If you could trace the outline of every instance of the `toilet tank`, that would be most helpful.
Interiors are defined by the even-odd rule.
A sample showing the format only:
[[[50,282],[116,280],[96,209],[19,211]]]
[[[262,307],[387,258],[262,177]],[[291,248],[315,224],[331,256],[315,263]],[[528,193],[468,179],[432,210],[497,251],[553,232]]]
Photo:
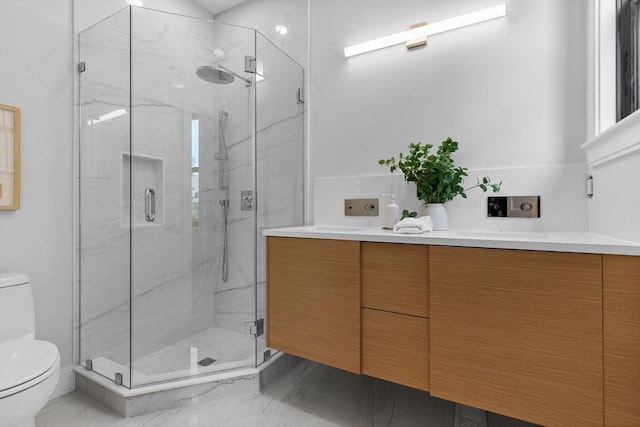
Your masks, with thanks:
[[[20,338],[31,339],[35,339],[35,320],[31,286],[27,275],[20,273],[0,273],[0,342]]]

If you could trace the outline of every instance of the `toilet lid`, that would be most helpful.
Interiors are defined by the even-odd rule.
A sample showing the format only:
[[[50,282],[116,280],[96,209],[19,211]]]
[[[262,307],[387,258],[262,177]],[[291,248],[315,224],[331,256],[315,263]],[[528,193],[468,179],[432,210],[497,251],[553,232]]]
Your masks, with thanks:
[[[43,374],[53,367],[57,360],[59,355],[57,347],[53,344],[45,341],[25,339],[20,339],[0,342],[0,392],[30,381]]]

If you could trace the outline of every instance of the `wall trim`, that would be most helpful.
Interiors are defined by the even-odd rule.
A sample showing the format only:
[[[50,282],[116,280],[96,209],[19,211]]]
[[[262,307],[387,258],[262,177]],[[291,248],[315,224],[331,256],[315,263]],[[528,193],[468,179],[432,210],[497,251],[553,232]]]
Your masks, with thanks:
[[[582,145],[582,148],[586,150],[587,162],[588,166],[596,166],[630,154],[640,149],[640,122],[640,109],[631,114]]]
[[[61,368],[59,380],[56,389],[52,395],[50,400],[71,392],[75,390],[75,372],[73,366],[66,366],[68,367]]]

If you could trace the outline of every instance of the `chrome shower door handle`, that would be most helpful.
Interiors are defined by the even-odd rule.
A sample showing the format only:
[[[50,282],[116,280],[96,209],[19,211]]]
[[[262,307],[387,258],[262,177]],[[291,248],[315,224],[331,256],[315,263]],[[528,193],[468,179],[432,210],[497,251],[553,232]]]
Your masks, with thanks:
[[[155,215],[156,210],[155,195],[155,190],[151,188],[145,188],[145,218],[147,222],[153,222],[155,219],[156,213]]]

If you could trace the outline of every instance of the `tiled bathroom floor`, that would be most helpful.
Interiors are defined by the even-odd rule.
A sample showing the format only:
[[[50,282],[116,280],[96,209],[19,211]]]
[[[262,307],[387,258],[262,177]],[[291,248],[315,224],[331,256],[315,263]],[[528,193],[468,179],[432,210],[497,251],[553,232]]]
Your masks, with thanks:
[[[303,362],[295,367],[292,371],[268,384],[261,392],[222,399],[181,408],[176,408],[125,419],[114,414],[80,393],[74,392],[52,400],[36,417],[36,427],[157,427],[209,426],[240,427],[299,427],[342,426],[454,427],[454,403],[428,396],[424,392],[364,376],[356,375],[315,363]],[[492,416],[489,427],[523,427],[532,425],[501,417]]]

